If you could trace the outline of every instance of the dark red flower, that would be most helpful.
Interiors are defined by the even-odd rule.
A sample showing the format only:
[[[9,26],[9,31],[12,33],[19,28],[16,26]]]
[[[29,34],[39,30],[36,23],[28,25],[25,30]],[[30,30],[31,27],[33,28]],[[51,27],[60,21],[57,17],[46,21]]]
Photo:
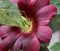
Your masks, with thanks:
[[[24,15],[24,11],[27,17],[25,18],[28,18],[30,20],[31,24],[30,28],[28,29],[30,30],[28,30],[24,32],[23,32],[21,28],[9,26],[1,26],[0,29],[0,37],[3,39],[0,43],[0,51],[8,51],[10,49],[12,51],[20,51],[18,50],[23,49],[25,51],[39,51],[40,47],[40,43],[48,43],[50,40],[52,36],[52,31],[49,26],[48,24],[52,18],[56,15],[57,10],[55,9],[57,8],[52,5],[50,5],[50,0],[12,0],[13,2],[17,1],[18,7],[20,11],[22,11],[23,16],[26,17]]]

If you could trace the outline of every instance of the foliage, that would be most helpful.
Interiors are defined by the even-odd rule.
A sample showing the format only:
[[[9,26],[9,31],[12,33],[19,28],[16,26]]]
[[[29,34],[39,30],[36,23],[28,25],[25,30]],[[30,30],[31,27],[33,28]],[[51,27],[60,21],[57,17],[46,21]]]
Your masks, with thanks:
[[[49,25],[50,25],[50,26],[53,30],[54,32],[58,30],[60,30],[60,14],[57,14],[52,20]]]
[[[51,48],[51,50],[56,51],[60,51],[60,42],[56,42]]]
[[[50,25],[50,26],[53,30],[54,31],[60,30],[60,20],[59,22],[60,18],[60,0],[51,0],[51,4],[56,6],[57,10],[57,14],[52,20],[49,25]]]
[[[17,18],[21,16],[20,12],[19,12],[17,7],[16,4],[14,4],[8,1],[0,1],[0,24],[5,24],[14,26],[15,24],[17,26],[18,25],[17,20]],[[18,20],[18,22],[19,22],[19,21]]]
[[[60,0],[51,0],[51,4],[56,6],[57,8],[57,15],[56,15],[54,19],[53,17],[53,19],[50,23],[50,25],[54,32],[55,31],[60,30]],[[52,51],[60,51],[60,42],[56,42],[51,48]]]
[[[48,44],[44,44],[40,43],[42,44],[39,46],[41,46],[40,51],[49,51],[48,47],[47,49]]]

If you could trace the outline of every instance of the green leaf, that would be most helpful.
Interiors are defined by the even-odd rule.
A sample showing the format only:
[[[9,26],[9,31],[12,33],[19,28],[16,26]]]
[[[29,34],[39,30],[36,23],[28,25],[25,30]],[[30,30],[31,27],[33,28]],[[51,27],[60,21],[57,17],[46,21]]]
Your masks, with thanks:
[[[56,4],[60,3],[60,0],[51,0],[51,4],[58,5]]]
[[[47,47],[48,44],[43,44],[41,43],[40,47],[41,45],[41,47],[39,51],[49,51],[49,49]]]
[[[17,16],[16,18],[10,16],[6,14],[5,10],[0,10],[0,23],[2,24],[14,26],[18,26],[19,27],[20,26],[19,23],[18,23],[20,20]],[[21,15],[20,14],[20,16],[21,16]],[[17,21],[18,19],[18,22]]]
[[[8,1],[0,1],[0,9],[18,9],[17,5]]]
[[[50,49],[54,51],[60,51],[60,42],[56,42]]]
[[[8,1],[0,1],[0,10],[4,10],[5,12],[5,14],[7,14],[12,17],[18,17],[18,14],[20,16],[21,15],[16,4],[14,4]]]
[[[21,17],[21,15],[16,4],[14,4],[6,0],[2,0],[0,1],[0,24],[12,25],[11,26],[21,26],[19,25],[20,23],[17,23],[20,22],[21,19],[20,18]],[[17,22],[17,20],[19,21]],[[19,18],[18,18],[19,17]],[[20,20],[19,19],[20,19]]]
[[[60,14],[57,14],[51,21],[49,24],[53,31],[56,32],[54,31],[60,30]]]

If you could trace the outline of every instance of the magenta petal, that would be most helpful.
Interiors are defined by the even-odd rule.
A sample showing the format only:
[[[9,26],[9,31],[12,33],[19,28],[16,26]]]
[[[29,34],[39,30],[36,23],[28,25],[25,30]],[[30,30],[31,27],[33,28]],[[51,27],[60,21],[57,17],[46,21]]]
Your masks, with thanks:
[[[46,6],[50,4],[50,0],[36,0],[35,8],[36,10],[37,11]]]
[[[22,45],[24,39],[23,36],[20,36],[15,43],[13,47],[13,50],[11,51],[19,51]]]
[[[35,15],[35,18],[36,16],[40,25],[46,25],[50,22],[50,18],[51,19],[56,15],[57,11],[56,7],[52,6],[53,5],[49,5],[45,7],[44,7],[38,11]]]
[[[33,16],[36,12],[37,11],[41,9],[41,8],[50,4],[50,0],[19,0],[18,5],[18,6],[20,10],[25,12],[27,16],[27,17],[32,18],[33,18]]]
[[[11,35],[9,36],[0,42],[0,51],[7,51],[11,48],[18,37],[18,36]]]
[[[37,35],[37,36],[40,41],[40,42],[47,43],[49,42],[52,36],[52,30],[48,27],[50,26],[40,26],[38,29],[38,31],[36,35]]]
[[[14,34],[15,35],[20,33],[21,32],[19,28],[15,27],[7,26],[1,26],[0,29],[0,37],[2,37],[3,38],[8,36],[12,34],[13,35]]]
[[[35,37],[37,36],[32,35],[34,36],[30,35],[24,39],[23,43],[23,47],[24,51],[39,51],[40,47],[40,45],[39,40]]]
[[[11,31],[11,27],[9,26],[0,26],[0,37],[6,33],[10,32]]]
[[[20,10],[24,12],[25,12],[25,14],[29,17],[33,15],[34,13],[35,10],[34,10],[34,6],[36,2],[36,0],[19,0],[18,5],[19,10]],[[33,9],[34,11],[32,11]],[[32,12],[32,15],[31,13]]]

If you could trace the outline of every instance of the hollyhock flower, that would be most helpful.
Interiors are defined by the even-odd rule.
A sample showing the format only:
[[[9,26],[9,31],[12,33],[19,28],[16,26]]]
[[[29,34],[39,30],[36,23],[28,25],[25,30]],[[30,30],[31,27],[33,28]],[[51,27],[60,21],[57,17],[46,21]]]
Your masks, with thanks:
[[[4,25],[0,27],[0,36],[2,39],[2,41],[0,43],[0,51],[8,51],[9,50],[14,51],[18,51],[22,49],[25,51],[39,51],[40,47],[40,43],[49,43],[50,40],[52,36],[52,31],[48,24],[49,24],[50,20],[55,16],[57,11],[56,9],[57,8],[52,5],[50,5],[50,0],[11,0],[19,5],[18,6],[18,7],[24,17],[28,18],[29,22],[30,22],[30,26],[26,25],[25,26],[25,27],[26,28],[24,32],[23,29],[20,28],[15,26],[8,26]],[[16,1],[18,2],[15,2]]]

